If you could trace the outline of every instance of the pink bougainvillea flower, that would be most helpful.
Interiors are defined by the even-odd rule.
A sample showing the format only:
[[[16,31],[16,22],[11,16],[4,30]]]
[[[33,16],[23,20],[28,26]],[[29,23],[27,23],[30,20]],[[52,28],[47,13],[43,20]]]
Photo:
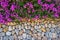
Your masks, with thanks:
[[[22,7],[26,8],[28,6],[26,4]]]
[[[35,12],[34,8],[33,10],[32,8],[32,13]]]
[[[58,13],[60,13],[60,6],[57,6]]]
[[[51,9],[56,5],[52,3],[51,3],[49,6],[50,10]]]
[[[47,15],[43,16],[41,17],[43,18],[47,18]]]
[[[43,9],[48,10],[49,6],[50,5],[46,3],[42,5]]]
[[[13,20],[10,18],[8,18],[7,21],[10,22]]]
[[[47,2],[51,2],[51,0],[46,0]]]
[[[33,4],[31,2],[29,6],[31,7],[29,8],[33,8]]]
[[[17,5],[12,4],[10,9],[13,11],[15,10],[16,6]]]
[[[27,3],[26,4],[26,5],[30,5],[30,2],[29,2]]]
[[[1,6],[4,8],[6,8],[8,6],[8,2],[1,2]]]
[[[57,8],[53,7],[52,10],[53,12],[57,12]]]
[[[30,9],[28,9],[27,12],[30,13]]]
[[[57,18],[60,16],[56,13],[55,12],[54,17],[58,17]]]
[[[40,16],[36,15],[35,18],[38,19],[39,17]]]
[[[41,0],[36,1],[38,2],[39,5],[41,2]]]

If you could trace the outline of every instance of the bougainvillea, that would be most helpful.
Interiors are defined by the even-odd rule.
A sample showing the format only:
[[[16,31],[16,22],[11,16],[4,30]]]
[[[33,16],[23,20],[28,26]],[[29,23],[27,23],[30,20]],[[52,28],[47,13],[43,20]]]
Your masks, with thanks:
[[[28,0],[23,1],[19,1],[19,0],[18,1],[14,0],[0,0],[0,23],[5,24],[8,22],[9,22],[13,21],[17,19],[18,21],[22,19],[21,18],[25,17],[30,18],[36,19],[41,18],[45,18],[49,17],[58,18],[60,17],[60,6],[58,1],[54,0],[32,0],[28,1]]]

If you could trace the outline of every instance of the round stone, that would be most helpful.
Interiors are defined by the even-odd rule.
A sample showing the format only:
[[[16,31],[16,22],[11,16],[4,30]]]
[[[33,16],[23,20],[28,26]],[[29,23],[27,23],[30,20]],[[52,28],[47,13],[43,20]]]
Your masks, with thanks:
[[[5,37],[2,39],[7,40],[10,38],[8,36],[3,36]]]
[[[35,40],[34,36],[32,39],[33,40]]]
[[[41,35],[43,36],[41,37],[44,37],[45,33],[43,31]]]
[[[8,27],[5,27],[3,30],[3,32],[7,32],[8,31]]]
[[[27,23],[24,23],[25,26],[27,26]]]
[[[29,24],[28,29],[31,29],[31,26]]]
[[[3,28],[7,27],[5,26],[7,25],[2,25]]]
[[[47,37],[49,37],[49,32],[46,32],[45,35]]]
[[[39,26],[37,25],[34,26],[35,29],[39,29]]]
[[[46,31],[49,32],[51,30],[48,28],[46,28]]]
[[[0,37],[0,40],[4,40],[3,37]]]
[[[27,23],[27,25],[30,25],[30,23]]]
[[[18,35],[19,30],[17,29],[15,29],[16,34]]]
[[[41,28],[40,24],[39,27],[40,28]]]
[[[48,28],[51,28],[53,26],[50,24],[48,24]]]
[[[56,38],[57,36],[57,34],[56,33],[52,33],[52,38]]]
[[[9,26],[8,29],[10,31],[12,31],[12,26]]]
[[[31,35],[27,35],[27,39],[32,39]]]
[[[25,33],[29,34],[30,30],[26,29],[25,32]]]
[[[52,24],[52,28],[58,27],[54,24]]]
[[[4,29],[0,28],[0,32],[4,31],[2,30]]]
[[[7,30],[6,35],[10,36],[12,33],[8,31]]]
[[[9,40],[14,40],[14,37],[13,36],[9,36]]]
[[[52,28],[51,27],[50,32],[54,32],[55,30],[56,29]]]
[[[22,37],[23,35],[23,38],[25,38],[27,37],[26,33],[23,33]]]
[[[48,38],[48,40],[52,40],[52,38]]]
[[[20,40],[24,38],[22,36],[18,36],[18,39]]]
[[[12,35],[16,34],[15,33],[15,31],[12,31]]]
[[[2,32],[1,31],[0,36],[5,36],[5,34],[6,33]]]
[[[49,37],[52,38],[52,34],[53,33],[49,32]]]
[[[21,27],[23,26],[19,25],[18,28],[19,26],[19,30],[23,29]]]
[[[31,32],[36,33],[37,33],[37,30],[34,30]]]
[[[42,31],[45,32],[46,32],[46,29],[45,28],[41,28]]]
[[[48,27],[48,24],[45,24],[45,27]]]
[[[43,40],[47,40],[47,37],[44,36],[42,39]]]

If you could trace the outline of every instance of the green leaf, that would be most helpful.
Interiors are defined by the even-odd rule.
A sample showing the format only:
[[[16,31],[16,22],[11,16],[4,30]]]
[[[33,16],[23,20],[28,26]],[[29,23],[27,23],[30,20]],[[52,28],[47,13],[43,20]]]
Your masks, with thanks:
[[[42,0],[43,3],[45,0]]]
[[[18,2],[19,5],[22,6],[24,5],[24,2]]]
[[[46,10],[42,13],[44,13],[45,16],[48,12]]]
[[[34,5],[35,7],[39,7],[39,6],[36,2]]]
[[[24,7],[23,12],[26,12],[28,10],[25,8]]]
[[[50,19],[52,15],[50,14],[48,14],[48,16]]]
[[[15,12],[17,12],[17,13],[21,10],[16,9]]]
[[[42,11],[40,11],[40,16],[42,17],[44,15]]]

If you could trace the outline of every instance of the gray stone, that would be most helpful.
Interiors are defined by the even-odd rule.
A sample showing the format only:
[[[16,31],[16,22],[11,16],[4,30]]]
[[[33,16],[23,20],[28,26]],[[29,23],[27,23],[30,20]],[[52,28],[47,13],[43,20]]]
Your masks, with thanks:
[[[48,38],[47,40],[52,40],[52,38]]]
[[[12,33],[8,31],[6,33],[7,36],[10,36]]]
[[[32,39],[31,35],[27,35],[27,39]]]
[[[13,36],[9,36],[9,40],[14,40],[14,37]]]
[[[3,40],[3,37],[0,37],[0,40]]]
[[[1,31],[0,36],[5,36],[5,34],[6,33],[2,32]]]
[[[24,32],[22,36],[24,37],[22,38],[24,38],[28,37],[27,36],[26,32],[25,34]]]
[[[32,38],[32,40],[35,40],[35,38]]]
[[[35,29],[39,29],[38,25],[35,25],[34,27]]]
[[[2,25],[3,28],[7,27],[5,26],[7,25]]]
[[[2,32],[2,30],[4,29],[0,28],[0,32]]]
[[[29,34],[30,30],[26,29],[25,32],[25,33]]]
[[[52,34],[53,33],[49,32],[49,37],[52,38]]]
[[[10,38],[8,36],[3,36],[5,37],[2,39],[7,40]]]
[[[19,30],[23,29],[21,27],[23,26],[19,25],[18,28],[19,26]]]
[[[16,34],[18,35],[19,29],[15,29]]]
[[[56,29],[52,28],[51,27],[50,32],[54,32],[55,30]]]
[[[20,40],[24,38],[22,36],[18,36],[18,39]]]
[[[42,39],[43,40],[47,40],[47,37],[44,36]]]
[[[10,31],[12,31],[12,26],[9,26],[8,29]]]

